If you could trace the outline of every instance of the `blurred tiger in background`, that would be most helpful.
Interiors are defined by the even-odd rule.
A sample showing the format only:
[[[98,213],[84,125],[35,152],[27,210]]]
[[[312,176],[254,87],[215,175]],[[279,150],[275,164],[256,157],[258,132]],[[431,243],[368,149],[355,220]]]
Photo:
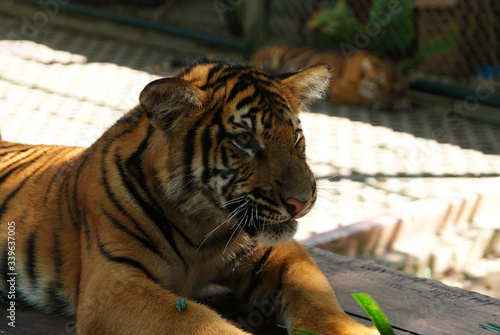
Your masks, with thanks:
[[[273,76],[247,65],[234,65],[222,60],[200,60],[185,68],[178,76],[156,80],[147,85],[140,94],[138,106],[123,116],[89,148],[21,144],[0,141],[0,287],[4,302],[9,302],[9,273],[17,272],[15,301],[44,311],[76,316],[78,335],[249,334],[224,320],[211,309],[190,299],[196,291],[209,283],[228,285],[247,306],[267,301],[281,324],[333,335],[379,334],[374,330],[356,322],[342,310],[328,281],[302,246],[293,239],[298,219],[310,211],[317,197],[314,177],[305,160],[305,141],[298,115],[305,105],[322,97],[331,73],[326,65],[310,67],[299,72]],[[186,305],[177,310],[176,305],[180,298],[186,298]],[[15,230],[15,245],[9,238],[9,230]],[[15,253],[15,264],[11,264],[10,254]]]
[[[405,110],[410,108],[410,102],[408,98],[408,91],[409,79],[389,61],[385,60],[363,51],[356,52],[349,57],[338,51],[309,49],[290,46],[267,46],[255,53],[250,62],[253,65],[273,74],[298,71],[309,66],[322,63],[327,64],[331,67],[333,75],[328,92],[330,102],[337,104],[359,105],[369,107],[375,110]]]

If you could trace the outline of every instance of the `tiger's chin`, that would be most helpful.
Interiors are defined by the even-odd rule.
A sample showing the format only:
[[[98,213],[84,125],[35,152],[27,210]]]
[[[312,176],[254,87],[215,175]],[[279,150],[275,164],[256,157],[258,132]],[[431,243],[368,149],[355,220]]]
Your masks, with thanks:
[[[291,220],[284,222],[280,223],[266,224],[263,229],[261,229],[252,234],[255,240],[267,246],[277,246],[291,241],[297,232],[298,224],[297,220]]]

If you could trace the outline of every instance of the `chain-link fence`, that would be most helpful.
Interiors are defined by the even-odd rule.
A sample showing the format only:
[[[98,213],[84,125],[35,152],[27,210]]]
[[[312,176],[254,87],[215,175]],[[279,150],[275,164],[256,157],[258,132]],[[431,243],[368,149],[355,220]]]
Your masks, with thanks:
[[[134,17],[184,30],[185,36],[198,38],[213,43],[219,43],[247,50],[247,56],[259,46],[285,43],[339,50],[347,54],[357,50],[365,50],[393,60],[404,70],[412,73],[413,77],[473,88],[475,79],[482,77],[500,81],[500,2],[496,0],[209,0],[150,0],[146,1],[130,0],[74,0],[67,3],[94,7],[117,14]],[[34,0],[24,0],[39,3]]]
[[[464,81],[476,76],[500,76],[500,2],[492,0],[332,0],[315,1],[299,0],[293,1],[273,0],[267,2],[268,14],[267,18],[269,31],[267,43],[281,41],[310,45],[322,48],[332,48],[347,52],[360,49],[370,51],[397,61],[405,69],[433,75],[447,76]]]

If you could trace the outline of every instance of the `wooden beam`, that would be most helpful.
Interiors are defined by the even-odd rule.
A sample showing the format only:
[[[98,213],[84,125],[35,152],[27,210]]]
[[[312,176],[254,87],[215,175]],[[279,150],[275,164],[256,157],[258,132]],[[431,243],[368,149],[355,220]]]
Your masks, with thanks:
[[[420,278],[398,271],[381,267],[377,265],[341,256],[316,248],[308,249],[331,282],[344,309],[359,321],[369,325],[371,324],[363,310],[351,296],[352,293],[367,292],[376,300],[395,329],[396,334],[417,334],[428,335],[451,334],[484,335],[485,331],[478,324],[489,322],[500,323],[500,301],[487,296],[457,288],[450,287],[435,281]],[[2,305],[0,312],[0,335],[37,335],[41,334],[66,335],[73,334],[74,319],[45,314],[29,310],[21,309],[16,310],[16,328],[7,326],[7,306]],[[228,290],[218,287],[212,287],[197,298],[201,301],[211,306],[233,323],[248,326],[256,335],[286,335],[285,330],[275,327],[275,322],[269,318],[245,313],[238,309],[239,304],[234,300]]]
[[[393,326],[408,331],[414,334],[430,334],[434,335],[445,334],[485,334],[485,330],[480,328],[479,324],[489,322],[500,323],[500,300],[473,292],[447,286],[436,281],[416,277],[403,272],[381,267],[377,265],[337,255],[318,249],[309,249],[312,255],[329,279],[336,291],[340,303],[348,313],[356,315],[365,315],[364,311],[350,295],[354,293],[367,292],[376,300]]]

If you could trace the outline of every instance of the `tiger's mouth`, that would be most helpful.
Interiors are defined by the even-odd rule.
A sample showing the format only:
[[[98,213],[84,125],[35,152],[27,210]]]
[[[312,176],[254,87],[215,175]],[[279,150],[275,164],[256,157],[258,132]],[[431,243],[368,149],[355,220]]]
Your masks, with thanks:
[[[258,225],[253,225],[243,226],[243,230],[247,233],[253,238],[265,245],[270,246],[276,246],[285,243],[290,242],[293,238],[297,230],[298,226],[298,222],[295,220],[289,220],[284,222],[263,224],[259,227]]]
[[[271,215],[266,215],[263,205],[249,200],[246,194],[225,202],[223,208],[229,210],[228,219],[235,219],[239,228],[247,234],[252,239],[265,245],[272,246],[276,246],[285,243],[290,242],[296,234],[298,227],[298,223],[295,219],[301,217],[306,214],[309,210],[304,210],[303,215],[296,215],[293,217],[289,217],[277,211],[271,212]]]

